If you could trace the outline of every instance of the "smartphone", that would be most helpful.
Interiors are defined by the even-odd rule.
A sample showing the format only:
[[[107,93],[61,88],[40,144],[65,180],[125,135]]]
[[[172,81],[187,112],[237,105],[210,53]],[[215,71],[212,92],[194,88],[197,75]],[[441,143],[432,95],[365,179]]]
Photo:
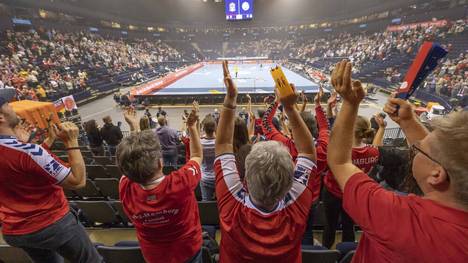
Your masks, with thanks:
[[[283,98],[295,93],[292,87],[286,78],[286,77],[280,66],[276,66],[275,68],[271,69],[271,74],[275,82],[277,89],[278,87],[280,97]]]

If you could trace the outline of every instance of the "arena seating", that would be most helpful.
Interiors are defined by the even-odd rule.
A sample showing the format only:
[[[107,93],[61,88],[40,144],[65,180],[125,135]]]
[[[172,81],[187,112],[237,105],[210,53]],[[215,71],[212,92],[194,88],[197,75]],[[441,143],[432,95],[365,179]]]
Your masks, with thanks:
[[[306,263],[308,262],[312,263],[315,262],[332,263],[336,263],[340,257],[340,252],[337,250],[307,250],[303,249],[302,252],[302,262]]]

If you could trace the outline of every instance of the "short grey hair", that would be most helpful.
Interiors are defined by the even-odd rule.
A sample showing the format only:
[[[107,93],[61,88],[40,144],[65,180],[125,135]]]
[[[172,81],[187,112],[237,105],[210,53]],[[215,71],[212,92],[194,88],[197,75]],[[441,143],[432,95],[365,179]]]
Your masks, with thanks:
[[[468,208],[468,156],[466,153],[466,149],[468,149],[468,114],[467,110],[462,112],[453,112],[443,117],[436,118],[431,121],[432,128],[434,128],[433,132],[436,137],[435,143],[431,147],[431,152],[433,152],[435,157],[442,165],[448,174],[450,180],[450,184],[453,189],[453,195],[458,203]]]
[[[117,164],[121,172],[131,180],[137,183],[144,184],[148,182],[154,175],[157,170],[161,169],[159,160],[161,159],[161,148],[159,140],[156,134],[152,130],[147,130],[139,133],[133,134],[123,139],[121,143],[118,145],[116,153]]]
[[[245,177],[250,196],[262,205],[269,207],[273,206],[283,199],[292,186],[294,173],[294,164],[291,155],[285,146],[276,141],[259,142],[253,146],[251,151],[247,157],[245,163],[246,169],[246,173]]]

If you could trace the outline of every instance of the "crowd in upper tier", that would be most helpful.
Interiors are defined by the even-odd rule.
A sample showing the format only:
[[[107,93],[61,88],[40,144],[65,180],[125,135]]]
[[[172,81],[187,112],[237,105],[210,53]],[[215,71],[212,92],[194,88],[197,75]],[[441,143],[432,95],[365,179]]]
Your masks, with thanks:
[[[331,33],[325,37],[317,37],[306,35],[295,35],[290,39],[272,36],[261,39],[229,40],[225,46],[221,43],[198,43],[198,50],[194,50],[195,43],[188,41],[175,45],[164,40],[104,37],[98,34],[79,32],[74,33],[40,29],[26,32],[16,31],[4,31],[0,43],[0,87],[16,87],[18,99],[47,100],[48,96],[55,98],[94,88],[94,82],[90,82],[91,75],[104,68],[108,74],[103,81],[111,82],[118,74],[132,71],[132,80],[145,81],[144,74],[134,71],[144,68],[149,68],[160,76],[169,72],[156,64],[163,62],[189,60],[193,63],[204,57],[211,57],[208,53],[204,54],[205,44],[214,53],[228,57],[241,56],[259,56],[277,59],[292,59],[303,68],[315,67],[328,73],[335,61],[345,57],[354,63],[353,72],[367,74],[382,71],[382,77],[389,81],[385,84],[401,82],[407,67],[400,67],[403,61],[410,62],[422,41],[439,41],[451,54],[427,80],[425,87],[435,95],[462,99],[467,96],[467,57],[466,42],[452,46],[452,37],[463,36],[466,32],[467,25],[466,20],[459,20],[442,27],[419,27],[396,32],[386,31],[354,34],[348,33]],[[387,63],[383,71],[377,65],[382,63]]]

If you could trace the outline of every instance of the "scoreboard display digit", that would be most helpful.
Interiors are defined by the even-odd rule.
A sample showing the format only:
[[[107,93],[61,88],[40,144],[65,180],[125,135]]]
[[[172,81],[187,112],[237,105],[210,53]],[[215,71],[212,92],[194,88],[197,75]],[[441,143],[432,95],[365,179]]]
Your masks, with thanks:
[[[229,20],[248,20],[253,19],[253,10],[254,0],[225,0],[225,9],[226,19]]]

